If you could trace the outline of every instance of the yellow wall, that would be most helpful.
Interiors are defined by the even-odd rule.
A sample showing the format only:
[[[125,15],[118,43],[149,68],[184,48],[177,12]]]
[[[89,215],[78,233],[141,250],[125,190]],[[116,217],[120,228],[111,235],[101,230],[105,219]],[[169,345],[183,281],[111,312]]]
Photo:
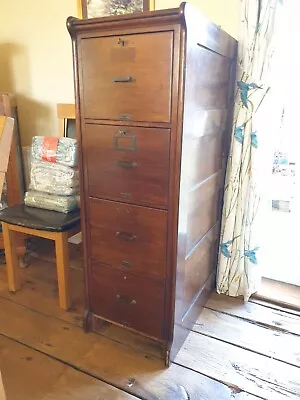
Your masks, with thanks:
[[[0,91],[10,91],[17,94],[22,144],[26,145],[30,144],[32,135],[57,135],[56,102],[74,102],[71,43],[66,27],[66,18],[70,15],[77,16],[77,0],[9,0],[1,1],[0,22]]]
[[[16,93],[18,102],[21,137],[23,145],[29,145],[33,135],[57,135],[56,102],[70,103],[74,102],[71,42],[65,24],[68,15],[77,15],[77,0],[8,0],[1,2],[0,25],[0,91],[9,91]],[[191,0],[189,1],[209,18],[233,36],[237,36],[238,12],[239,0]],[[155,0],[155,9],[176,7],[180,4],[180,0]]]
[[[186,0],[195,7],[199,9],[205,16],[213,22],[220,26],[227,32],[234,37],[237,37],[238,30],[239,8],[240,0]],[[155,9],[163,9],[177,7],[180,5],[181,1],[179,0],[155,0]]]

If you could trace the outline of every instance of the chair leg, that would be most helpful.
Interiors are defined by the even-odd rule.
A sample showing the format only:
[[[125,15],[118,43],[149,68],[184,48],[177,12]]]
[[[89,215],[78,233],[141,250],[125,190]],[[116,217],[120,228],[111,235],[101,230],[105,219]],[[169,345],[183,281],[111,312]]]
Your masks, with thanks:
[[[70,302],[69,279],[69,262],[68,239],[68,232],[63,232],[61,233],[57,233],[55,240],[56,254],[57,274],[58,280],[59,302],[60,307],[66,310],[70,308]]]
[[[8,283],[9,290],[15,292],[20,288],[20,284],[19,267],[18,258],[15,244],[14,231],[10,230],[8,224],[2,223],[3,238],[5,250],[6,264]]]

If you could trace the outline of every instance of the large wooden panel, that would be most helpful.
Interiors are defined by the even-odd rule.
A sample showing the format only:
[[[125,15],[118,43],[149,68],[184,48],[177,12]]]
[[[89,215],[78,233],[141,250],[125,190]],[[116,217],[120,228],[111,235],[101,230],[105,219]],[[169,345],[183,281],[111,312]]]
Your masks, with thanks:
[[[94,119],[121,120],[159,122],[170,122],[173,42],[173,32],[159,32],[140,35],[127,35],[82,39],[80,46],[81,50],[81,58],[85,61],[81,64],[84,102],[84,117]]]
[[[157,338],[162,339],[163,335],[164,299],[164,283],[159,281],[153,280],[128,273],[124,273],[107,267],[93,261],[92,266],[92,271],[89,284],[90,288],[90,301],[91,311],[97,315],[104,318],[139,331],[147,335]]]
[[[209,230],[203,238],[186,258],[185,278],[184,285],[184,300],[186,304],[186,308],[190,306],[190,305],[197,296],[199,292],[215,269],[216,253],[216,249],[219,233],[219,223]]]
[[[176,281],[175,320],[174,338],[171,357],[173,358],[178,350],[207,298],[208,292],[212,288],[215,270],[219,231],[219,225],[218,221],[222,206],[221,201],[222,195],[221,190],[225,173],[228,135],[231,129],[232,107],[232,95],[235,79],[235,61],[232,57],[232,50],[223,43],[223,38],[215,30],[204,23],[199,30],[195,28],[195,17],[187,5],[186,10],[187,25],[185,49],[186,56],[184,74],[185,83],[182,100],[184,105],[183,114],[183,120],[180,189],[180,200],[178,214],[177,268]],[[216,227],[210,247],[202,264],[198,259],[201,255],[201,240],[205,234],[211,230],[214,225]]]
[[[164,211],[102,200],[98,200],[90,199],[91,255],[103,263],[120,269],[123,271],[131,271],[143,275],[163,279],[165,274],[166,256],[167,213]]]
[[[223,184],[223,177],[224,179],[223,170],[222,172],[217,173],[189,192],[189,198],[187,222],[187,232],[186,253],[188,254],[197,243],[216,223],[220,216],[220,199],[222,194],[221,192]]]
[[[166,208],[168,199],[169,157],[170,130],[138,127],[129,127],[86,124],[83,136],[84,156],[87,162],[88,178],[88,188],[90,196],[138,204],[143,204],[162,207]]]

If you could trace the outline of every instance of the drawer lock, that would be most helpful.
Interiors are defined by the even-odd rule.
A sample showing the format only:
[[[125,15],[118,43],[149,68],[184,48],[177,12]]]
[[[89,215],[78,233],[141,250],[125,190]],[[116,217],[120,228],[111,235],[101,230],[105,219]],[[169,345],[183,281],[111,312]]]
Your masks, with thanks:
[[[125,296],[117,294],[116,296],[117,300],[123,303],[130,305],[134,305],[136,304],[136,300],[132,299],[132,300],[125,297]]]
[[[119,231],[114,234],[121,239],[121,240],[129,242],[131,241],[135,241],[137,238],[137,236],[129,233],[123,232],[119,232]]]

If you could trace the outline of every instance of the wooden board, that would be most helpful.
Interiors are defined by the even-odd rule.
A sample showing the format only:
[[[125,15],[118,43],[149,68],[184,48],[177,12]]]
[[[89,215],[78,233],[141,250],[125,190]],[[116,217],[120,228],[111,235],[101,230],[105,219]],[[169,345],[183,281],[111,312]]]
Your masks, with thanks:
[[[263,278],[261,286],[259,292],[254,296],[257,298],[274,302],[285,307],[289,308],[289,307],[295,310],[300,311],[300,287],[298,286],[276,281],[269,279]]]
[[[258,304],[276,310],[282,311],[286,313],[295,315],[300,316],[300,311],[295,310],[287,307],[282,306],[284,305],[275,304],[269,300],[263,300],[258,298],[252,297],[251,297],[249,301],[252,303]]]
[[[223,342],[191,331],[182,349],[174,361],[180,365],[184,365],[193,370],[219,380],[231,387],[241,390],[266,399],[277,400],[288,399],[299,400],[300,392],[300,369],[284,363]]]
[[[0,297],[5,298],[32,310],[35,310],[47,316],[51,316],[78,326],[82,328],[83,322],[83,306],[84,302],[83,297],[83,271],[72,268],[70,269],[71,295],[73,302],[72,311],[66,312],[58,307],[57,301],[58,291],[56,275],[56,268],[54,263],[33,259],[29,267],[20,271],[23,284],[22,288],[16,293],[10,293],[7,287],[5,269],[0,267]],[[161,346],[156,341],[150,340],[142,336],[113,325],[100,321],[95,327],[98,334],[109,338],[116,341],[123,343],[133,348],[142,350],[152,355],[159,357],[161,356]]]
[[[238,392],[236,390],[188,369],[175,364],[165,369],[162,360],[100,336],[92,333],[86,334],[77,326],[52,318],[48,317],[4,299],[0,299],[0,320],[6,323],[0,325],[0,333],[35,349],[72,365],[81,371],[88,373],[142,398],[149,400],[183,400],[187,399],[198,400],[210,399],[226,400],[254,399],[244,391]]]
[[[90,376],[80,372],[62,363],[24,346],[2,336],[0,338],[0,351],[1,355],[0,364],[4,381],[7,400],[97,400],[102,399],[123,400],[133,400],[137,398]],[[1,395],[0,391],[0,399],[2,400]]]
[[[246,320],[255,322],[268,327],[277,327],[277,331],[284,331],[300,335],[300,325],[298,316],[273,309],[250,302],[244,303],[241,299],[231,298],[227,296],[213,293],[205,307],[218,311],[242,318]]]
[[[300,337],[291,333],[280,332],[275,328],[258,325],[233,316],[205,308],[201,314],[193,329],[194,331],[225,342],[274,358],[291,364],[300,367]]]

